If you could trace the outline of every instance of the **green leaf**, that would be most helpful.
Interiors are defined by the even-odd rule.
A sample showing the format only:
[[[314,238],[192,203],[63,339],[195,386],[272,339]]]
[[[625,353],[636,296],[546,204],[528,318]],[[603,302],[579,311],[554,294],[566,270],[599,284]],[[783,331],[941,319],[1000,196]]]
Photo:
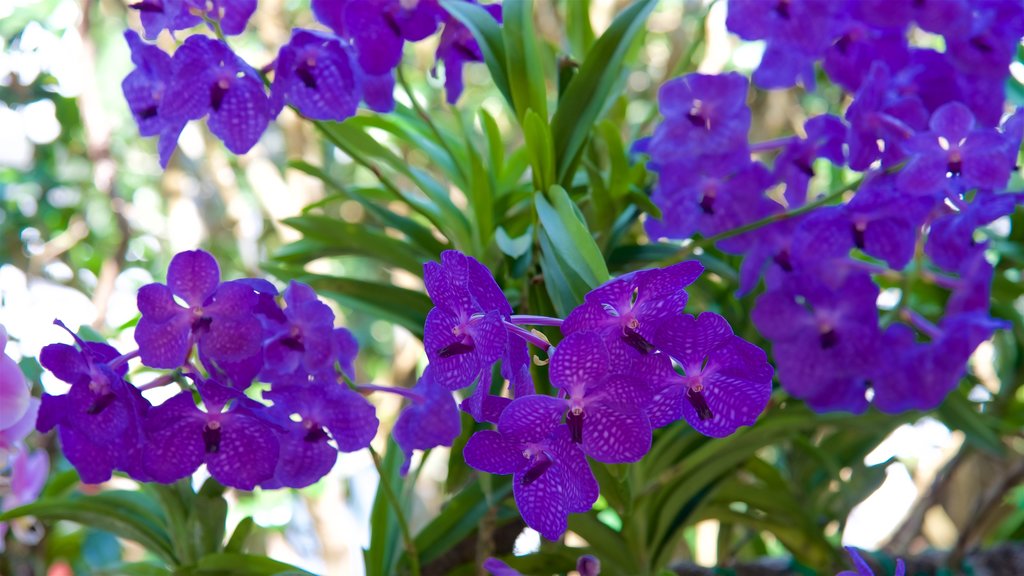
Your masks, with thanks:
[[[224,489],[217,481],[211,478],[206,481],[200,491],[191,501],[187,525],[193,537],[194,548],[198,555],[202,555],[219,552],[224,543],[228,506],[226,500],[222,496]]]
[[[547,114],[546,89],[544,72],[539,55],[538,38],[533,25],[534,0],[518,0],[503,3],[503,37],[506,50],[506,67],[515,111],[518,119],[522,123],[528,111],[532,111],[546,121]]]
[[[314,123],[328,139],[333,144],[364,166],[373,167],[376,176],[396,198],[432,222],[438,229],[459,245],[470,245],[469,222],[465,215],[452,202],[445,187],[424,171],[411,165],[404,159],[370,136],[366,131],[374,123],[361,116],[355,116],[341,123],[331,122],[320,122]],[[407,192],[390,180],[376,165],[381,163],[411,180],[425,197]]]
[[[504,227],[499,227],[496,232],[495,240],[500,250],[506,255],[512,258],[518,258],[527,253],[532,245],[533,241],[533,227],[530,225],[525,233],[515,238],[510,237]]]
[[[453,0],[440,0],[441,6],[464,25],[473,35],[477,42],[495,84],[513,110],[515,109],[514,101],[510,90],[508,73],[505,67],[507,59],[506,54],[506,49],[501,31],[501,27],[485,9],[473,3]]]
[[[359,309],[405,327],[418,337],[422,337],[423,326],[427,314],[433,305],[430,299],[423,293],[383,283],[333,276],[317,275],[295,270],[264,265],[267,271],[283,278],[292,278],[309,284],[322,295],[333,299],[343,305]]]
[[[91,496],[78,495],[64,498],[45,499],[10,510],[0,515],[0,521],[7,521],[24,516],[32,516],[45,521],[65,520],[107,531],[126,539],[134,541],[166,562],[173,565],[177,563],[170,537],[163,525],[153,521],[151,511],[117,493],[107,492]]]
[[[391,436],[388,441],[388,446],[381,465],[381,478],[371,510],[370,521],[370,543],[368,549],[364,550],[365,565],[368,576],[389,576],[395,574],[402,551],[401,531],[396,513],[385,492],[384,482],[390,482],[390,486],[398,486],[401,482],[400,470],[405,456]],[[396,495],[400,500],[402,495]]]
[[[239,553],[243,552],[248,538],[252,531],[255,525],[253,518],[247,516],[240,521],[236,527],[224,548],[224,553]]]
[[[475,481],[460,490],[455,497],[444,506],[439,514],[415,536],[416,546],[424,563],[428,563],[438,558],[475,531],[491,506],[481,488],[479,482]],[[508,497],[512,489],[512,482],[508,477],[494,476],[492,485],[491,500],[497,504]]]
[[[565,190],[559,186],[554,186],[548,191],[551,198],[551,204],[541,195],[535,195],[535,205],[542,229],[550,238],[552,247],[566,264],[592,289],[610,279],[605,261],[586,225],[576,210],[575,206]]]
[[[953,391],[945,400],[938,410],[939,417],[950,428],[962,430],[966,436],[966,441],[992,454],[999,455],[1005,454],[1005,447],[998,435],[988,423],[992,419],[976,411],[972,403],[962,388]]]
[[[557,182],[567,186],[572,180],[572,169],[595,122],[610,100],[613,87],[620,79],[626,54],[637,34],[644,29],[647,17],[655,6],[657,0],[638,0],[615,18],[611,25],[589,51],[577,74],[568,85],[552,119],[552,127],[557,163]]]
[[[535,189],[544,190],[554,184],[555,168],[555,156],[550,128],[546,121],[538,114],[532,110],[527,110],[524,116],[523,125],[523,132],[527,150],[530,157],[533,170],[533,178]]]
[[[544,276],[543,285],[558,316],[565,317],[577,306],[582,302],[587,292],[591,289],[592,285],[583,279],[573,270],[572,265],[563,258],[546,231],[542,230],[538,237],[541,250],[541,266]]]
[[[234,576],[313,576],[311,573],[286,563],[277,561],[264,556],[241,554],[220,553],[203,556],[197,563],[195,573],[203,575]]]
[[[283,219],[283,223],[301,232],[307,241],[299,241],[284,246],[274,255],[275,259],[296,263],[305,263],[326,255],[358,255],[372,257],[384,263],[407,270],[417,275],[422,272],[423,263],[434,255],[419,252],[413,243],[391,237],[379,229],[369,227],[364,224],[356,224],[325,216],[306,215]]]
[[[595,40],[595,35],[590,18],[590,0],[573,0],[565,3],[566,19],[565,28],[572,54],[578,58],[582,58],[591,48]]]
[[[434,236],[431,230],[409,218],[400,215],[381,206],[384,202],[374,202],[368,200],[370,190],[350,190],[342,186],[320,168],[299,160],[293,160],[288,163],[290,167],[303,172],[322,181],[327,188],[350,199],[360,203],[365,209],[384,224],[403,232],[416,245],[423,251],[431,255],[435,256],[445,249],[446,245],[438,241]],[[389,191],[387,196],[394,196]]]
[[[91,573],[95,576],[172,576],[172,572],[166,568],[152,563],[144,562],[120,564],[112,567],[97,569]]]

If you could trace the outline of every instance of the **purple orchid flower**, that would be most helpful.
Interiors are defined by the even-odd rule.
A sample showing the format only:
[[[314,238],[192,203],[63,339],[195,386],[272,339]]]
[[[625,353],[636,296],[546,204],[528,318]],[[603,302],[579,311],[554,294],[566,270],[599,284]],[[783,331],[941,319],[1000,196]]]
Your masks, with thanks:
[[[382,75],[391,71],[400,63],[404,42],[422,40],[436,31],[441,12],[436,0],[421,0],[410,6],[400,0],[348,0],[344,6],[344,31],[350,35],[358,53],[359,66],[369,75]]]
[[[999,189],[1005,187],[1010,177],[1013,167],[1002,151],[1005,147],[1003,135],[994,129],[976,129],[974,115],[968,107],[957,101],[941,106],[932,116],[929,125],[930,131],[916,134],[907,145],[911,156],[909,162],[899,175],[899,184],[902,189],[911,194],[940,194],[944,192],[958,194],[970,188]]]
[[[283,456],[277,466],[273,480],[261,483],[264,488],[272,488],[280,485],[297,488],[312,484],[330,471],[337,458],[337,451],[352,452],[366,448],[376,434],[379,423],[373,406],[363,396],[341,384],[329,372],[310,376],[301,373],[274,381],[271,390],[263,394],[264,398],[274,403],[269,412],[285,431],[278,435]],[[337,449],[327,443],[333,439]]]
[[[566,531],[568,514],[590,511],[599,494],[599,488],[584,454],[572,439],[568,425],[560,424],[561,414],[554,414],[549,411],[531,409],[530,403],[545,401],[546,396],[534,395],[515,400],[502,414],[497,431],[487,430],[476,432],[468,441],[463,452],[467,464],[475,469],[493,474],[514,474],[513,492],[517,505],[526,524],[550,540],[556,540]]]
[[[11,472],[8,490],[0,503],[0,512],[6,512],[35,501],[46,483],[50,467],[49,456],[44,450],[30,452],[26,449],[20,449],[10,462]],[[38,532],[23,528],[24,525],[33,526],[37,520],[29,516],[12,520],[10,526],[16,539],[30,545],[38,544],[40,537]],[[9,526],[8,522],[0,522],[0,554],[4,551],[4,543]]]
[[[466,26],[445,11],[442,20],[444,27],[439,43],[436,55],[436,61],[444,64],[446,100],[450,104],[455,104],[462,92],[464,87],[462,70],[465,63],[472,62],[483,62],[484,58],[477,42],[472,34]],[[483,6],[484,10],[499,23],[502,21],[502,9],[501,4],[489,4]],[[436,64],[433,71],[436,75]]]
[[[271,90],[271,115],[277,115],[286,104],[291,104],[302,114],[311,119],[341,121],[355,114],[362,95],[359,73],[347,46],[336,37],[315,31],[294,28],[290,41],[281,47],[275,66],[275,75]]]
[[[211,361],[203,364],[244,361],[260,354],[262,341],[261,326],[253,311],[259,300],[258,295],[248,283],[238,281],[220,283],[220,272],[216,261],[207,251],[185,251],[174,256],[168,268],[167,285],[155,283],[141,287],[138,296],[138,305],[142,316],[136,328],[135,337],[143,364],[151,367],[170,369],[180,367],[186,362],[194,340],[198,341],[201,354]],[[179,297],[186,305],[182,306],[174,300]],[[247,386],[248,382],[234,383]]]
[[[843,571],[837,574],[837,576],[876,576],[870,567],[863,559],[855,548],[849,547],[843,547],[850,556],[856,571]],[[897,559],[895,571],[893,576],[905,576],[905,565],[902,559]]]
[[[178,138],[186,122],[184,121],[169,122],[159,114],[161,104],[168,90],[173,74],[172,58],[155,45],[145,44],[135,31],[125,30],[125,36],[132,53],[132,60],[136,67],[122,82],[122,91],[139,128],[140,136],[159,136],[158,145],[158,153],[161,166],[166,167],[177,144]]]
[[[811,91],[815,86],[813,66],[814,61],[821,58],[825,51],[836,37],[841,21],[843,4],[827,0],[772,0],[768,3],[757,0],[731,0],[726,23],[729,30],[748,40],[766,40],[766,51],[758,68],[752,78],[759,87],[771,89],[792,87],[799,80]]]
[[[8,340],[6,329],[0,323],[0,431],[13,426],[23,418],[29,409],[31,395],[29,386],[16,362],[7,355],[5,351]]]
[[[191,28],[202,22],[201,17],[192,11],[190,4],[185,0],[142,0],[128,6],[138,11],[146,36],[150,40],[155,40],[164,29],[172,32]]]
[[[320,300],[310,286],[293,280],[284,292],[284,322],[271,328],[271,337],[264,341],[264,378],[272,382],[275,375],[287,375],[299,371],[305,374],[332,368],[335,348],[334,323],[334,312]]]
[[[764,351],[734,334],[727,321],[716,313],[704,312],[698,316],[684,315],[662,324],[657,336],[664,354],[653,355],[639,366],[654,384],[656,391],[648,412],[653,426],[660,427],[683,418],[697,431],[710,437],[726,437],[742,425],[752,425],[767,406],[770,395],[773,370]],[[682,368],[682,375],[675,370],[672,359]]]
[[[749,162],[749,151],[747,137],[751,121],[751,112],[746,103],[749,80],[737,73],[708,75],[692,73],[662,84],[658,94],[659,110],[666,120],[657,128],[647,148],[656,166],[666,167],[673,163],[688,167],[699,167],[708,174],[724,175]]]
[[[814,176],[813,162],[816,158],[826,158],[835,165],[840,166],[845,163],[843,148],[845,142],[846,130],[840,119],[830,115],[822,115],[811,118],[805,123],[806,139],[795,139],[782,150],[774,164],[774,179],[786,183],[785,197],[790,209],[801,206],[806,202],[809,183]]]
[[[523,397],[512,402],[502,415],[502,420],[512,407],[526,420],[559,420],[564,415],[573,441],[581,446],[584,453],[598,461],[609,463],[635,462],[641,459],[650,449],[652,438],[651,425],[645,411],[651,399],[649,388],[643,380],[623,374],[611,374],[608,354],[601,335],[595,332],[575,332],[564,339],[554,351],[549,369],[551,384],[560,390],[559,398],[542,395]]]
[[[212,380],[200,381],[196,384],[205,409],[198,407],[192,391],[184,391],[151,410],[145,421],[146,441],[143,460],[146,472],[157,482],[170,483],[190,475],[202,464],[206,464],[212,476],[224,485],[250,491],[261,483],[271,478],[277,466],[280,451],[279,442],[272,426],[258,416],[259,411],[265,409],[262,405],[246,397],[240,392],[223,386]]]
[[[433,377],[441,386],[449,390],[456,390],[470,385],[489,369],[499,358],[503,358],[502,372],[512,382],[517,395],[532,392],[532,385],[521,367],[529,361],[526,345],[521,339],[508,337],[505,323],[510,321],[512,308],[489,272],[479,261],[455,251],[444,251],[441,256],[441,263],[429,262],[424,266],[424,284],[435,306],[428,314],[424,329],[424,345],[431,364],[434,368]]]
[[[451,392],[445,389],[432,380],[431,369],[429,365],[411,392],[412,403],[403,410],[394,425],[393,436],[405,455],[405,461],[402,468],[402,475],[407,474],[414,450],[428,450],[441,446],[451,446],[461,431],[461,422],[458,408]]]
[[[229,35],[236,35],[243,32],[257,5],[257,0],[142,0],[129,6],[139,11],[141,19],[147,38],[154,40],[164,28],[172,32],[191,28],[203,21],[204,17],[216,23],[222,33]]]
[[[168,123],[174,126],[182,126],[189,121],[209,116],[208,123],[211,132],[221,140],[232,153],[241,154],[248,152],[258,141],[272,117],[271,106],[259,74],[236,55],[224,42],[199,35],[192,35],[176,51],[172,60],[173,72],[167,87],[167,93],[174,94],[175,98],[163,98],[157,112]]]
[[[62,344],[52,344],[44,347],[40,355],[40,364],[61,380],[72,385],[69,393],[58,397],[43,393],[36,423],[38,431],[45,433],[57,426],[65,456],[78,471],[83,483],[97,483],[108,480],[115,469],[123,470],[139,480],[146,480],[139,458],[143,438],[141,424],[150,406],[137,389],[123,380],[128,368],[124,363],[113,369],[108,363],[121,355],[108,344],[84,341],[69,330],[79,347]]]
[[[777,363],[781,385],[792,395],[805,399],[812,408],[821,411],[833,410],[862,411],[867,407],[865,375],[876,361],[878,334],[877,286],[866,273],[855,273],[849,275],[837,289],[830,288],[814,277],[806,274],[795,274],[787,284],[763,294],[757,301],[752,313],[754,324],[762,334],[773,342],[773,356]]]
[[[891,71],[884,62],[874,61],[865,79],[845,115],[850,127],[848,139],[850,169],[864,171],[876,160],[881,158],[884,167],[896,164],[905,158],[905,144],[914,133],[924,127],[927,121],[927,113],[921,101],[915,96],[898,95],[894,91]],[[879,146],[878,141],[884,141],[884,152]]]
[[[688,297],[685,288],[696,280],[705,269],[697,261],[687,261],[664,268],[637,271],[612,280],[588,293],[583,304],[575,308],[564,321],[561,331],[567,336],[579,331],[595,331],[601,334],[609,351],[612,372],[625,372],[633,358],[654,352],[657,348],[655,336],[658,326],[668,318],[679,314],[685,306]]]

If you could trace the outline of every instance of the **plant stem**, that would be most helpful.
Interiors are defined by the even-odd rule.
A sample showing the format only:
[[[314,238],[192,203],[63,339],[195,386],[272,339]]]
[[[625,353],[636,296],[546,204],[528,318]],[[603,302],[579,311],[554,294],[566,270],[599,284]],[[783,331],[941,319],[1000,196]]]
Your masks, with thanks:
[[[534,333],[504,320],[503,322],[508,332],[521,338],[527,342],[545,351],[550,358],[555,348],[547,341]]]
[[[121,355],[113,359],[108,362],[108,366],[113,369],[118,367],[139,356],[140,352],[137,348],[136,350]]]
[[[468,180],[462,166],[449,146],[447,141],[443,136],[426,111],[418,102],[413,91],[405,79],[401,65],[396,70],[397,79],[399,83],[408,96],[414,109],[420,117],[427,125],[437,140],[438,144],[442,147],[451,159],[454,165],[464,180]]]
[[[394,394],[407,398],[416,402],[423,402],[425,397],[407,388],[393,387],[371,384],[354,385],[355,391],[382,392]]]
[[[512,315],[511,320],[513,324],[522,325],[556,326],[561,326],[563,322],[563,319],[543,316],[531,315]]]
[[[793,210],[781,213],[774,214],[739,227],[714,235],[701,238],[681,248],[673,260],[677,261],[686,258],[699,248],[712,245],[719,241],[734,237],[760,228],[799,216],[839,198],[844,194],[859,187],[864,179],[863,176],[812,202],[808,203]]]
[[[413,576],[420,576],[421,572],[418,552],[399,500],[384,470],[380,455],[372,446],[368,446],[384,492],[395,513],[410,562],[410,569]]]
[[[763,152],[773,150],[785,146],[797,138],[794,136],[786,136],[788,137],[783,137],[750,144],[749,148],[752,153]]]

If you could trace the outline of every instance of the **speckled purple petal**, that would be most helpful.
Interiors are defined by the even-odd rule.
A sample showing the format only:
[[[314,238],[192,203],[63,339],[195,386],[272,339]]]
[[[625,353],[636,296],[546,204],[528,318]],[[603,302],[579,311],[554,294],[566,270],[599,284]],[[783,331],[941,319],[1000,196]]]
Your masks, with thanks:
[[[724,437],[730,435],[741,425],[749,426],[754,424],[759,416],[766,408],[771,394],[773,370],[768,363],[766,353],[756,346],[736,336],[731,336],[710,352],[705,370],[708,375],[703,381],[703,396],[713,415],[710,419],[702,420],[690,402],[683,400],[683,416],[693,428],[705,435],[713,437]]]
[[[262,83],[256,75],[243,72],[241,77],[233,78],[218,107],[213,108],[208,119],[208,127],[213,134],[223,141],[228,150],[239,155],[247,153],[259,140],[271,119],[270,103]]]
[[[63,453],[66,458],[76,469],[82,482],[86,484],[97,484],[109,480],[116,465],[116,457],[109,444],[99,444],[92,441],[87,434],[62,425],[59,429],[59,435]]]
[[[633,406],[613,406],[600,404],[586,409],[582,434],[583,439],[582,448],[587,455],[598,461],[608,463],[638,462],[650,449],[652,438],[650,422],[641,408]]]
[[[569,335],[557,346],[549,366],[549,378],[552,385],[565,390],[589,385],[600,381],[608,374],[609,362],[606,346],[597,332],[577,332]]]
[[[507,441],[502,435],[495,431],[489,430],[482,430],[474,433],[469,439],[463,449],[463,456],[467,464],[474,469],[493,474],[512,474],[525,465],[526,461],[518,444]]]
[[[374,407],[366,398],[347,388],[338,385],[328,388],[328,393],[324,395],[323,403],[318,413],[342,452],[353,452],[366,448],[375,437],[379,423]]]
[[[43,367],[51,372],[59,379],[67,383],[73,384],[89,372],[88,364],[78,349],[70,345],[57,343],[44,346],[40,353],[39,361]]]
[[[539,394],[518,398],[508,405],[502,413],[499,423],[498,428],[502,435],[507,441],[519,443],[526,442],[539,442],[549,435],[559,424],[568,407],[568,400]]]
[[[666,322],[660,327],[656,339],[661,350],[679,362],[687,371],[699,371],[708,353],[716,348],[733,334],[731,326],[722,316],[709,312],[703,312],[698,318],[691,315],[681,315]]]
[[[286,433],[278,435],[280,450],[284,456],[280,458],[272,480],[281,486],[299,489],[313,484],[330,472],[337,459],[338,451],[329,445],[326,435],[320,436],[298,424],[292,423]],[[267,488],[267,482],[262,487]]]
[[[236,413],[221,416],[220,441],[218,451],[206,454],[206,462],[212,476],[224,485],[245,490],[252,490],[260,483],[272,477],[277,465],[279,454],[279,444],[277,438],[266,424],[255,418]]]
[[[345,5],[344,26],[346,31],[350,33],[359,53],[359,64],[368,74],[375,75],[387,73],[396,67],[401,60],[404,41],[397,30],[393,29],[387,18],[391,17],[379,3],[367,0],[354,0]]]
[[[567,506],[566,487],[562,484],[563,476],[552,470],[558,465],[553,465],[529,484],[525,484],[525,473],[518,473],[514,475],[513,494],[521,515],[528,526],[538,532],[545,538],[552,541],[556,540],[566,531],[569,511]]]
[[[546,445],[556,460],[557,466],[554,471],[562,476],[561,482],[565,493],[567,508],[570,513],[584,513],[589,511],[596,502],[599,496],[599,486],[593,474],[588,461],[584,453],[577,444],[573,442],[569,428],[563,424],[556,428],[547,439]]]
[[[224,34],[229,35],[236,35],[240,34],[244,31],[249,20],[257,6],[257,0],[215,0],[214,8],[216,13],[212,16],[217,20],[217,14],[223,14],[219,19],[221,28]]]
[[[448,250],[441,253],[441,263],[433,262],[427,262],[424,266],[424,282],[427,292],[435,306],[456,313],[461,312],[476,311],[472,294],[468,288],[470,262],[468,257],[461,253],[453,250]]]
[[[183,299],[191,306],[202,305],[206,300],[216,289],[220,280],[220,273],[218,264],[212,255],[202,250],[180,252],[173,257],[168,267],[167,276],[167,285],[173,294]]]
[[[461,423],[459,411],[451,392],[444,389],[429,378],[430,367],[412,390],[421,396],[422,401],[414,401],[401,412],[393,428],[393,437],[406,455],[406,459],[403,468],[403,474],[407,472],[413,450],[427,450],[440,446],[450,446],[461,430]]]

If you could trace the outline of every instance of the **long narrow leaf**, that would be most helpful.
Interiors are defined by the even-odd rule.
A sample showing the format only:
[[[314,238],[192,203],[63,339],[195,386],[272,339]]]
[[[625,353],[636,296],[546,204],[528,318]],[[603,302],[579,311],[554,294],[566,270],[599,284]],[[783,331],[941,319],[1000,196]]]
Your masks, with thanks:
[[[558,182],[566,186],[572,177],[571,170],[596,120],[609,101],[613,87],[620,77],[626,53],[638,33],[643,30],[647,17],[655,6],[657,0],[639,0],[617,16],[611,25],[588,53],[578,73],[569,84],[559,102],[558,107],[552,119],[552,129],[558,166],[557,171]]]

